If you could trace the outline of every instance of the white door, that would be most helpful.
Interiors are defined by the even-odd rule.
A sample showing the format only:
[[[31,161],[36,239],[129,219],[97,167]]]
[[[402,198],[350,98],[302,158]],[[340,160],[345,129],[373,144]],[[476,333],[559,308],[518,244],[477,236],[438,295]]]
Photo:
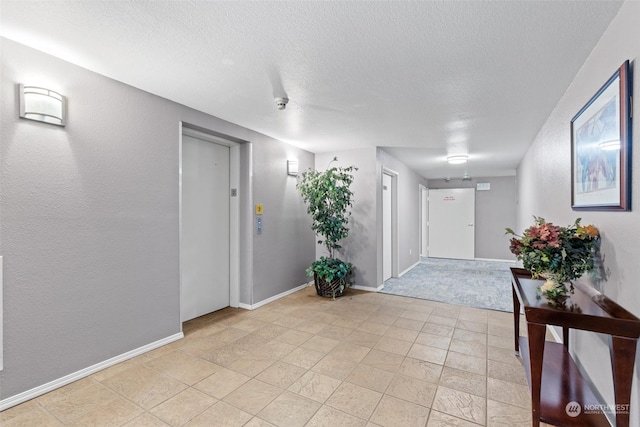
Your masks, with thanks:
[[[392,277],[392,229],[392,177],[387,174],[383,174],[383,282]]]
[[[182,168],[181,245],[180,253],[181,273],[181,320],[185,321],[229,306],[230,300],[230,229],[229,202],[230,151],[229,147],[183,135],[182,154]]]
[[[471,188],[461,189],[429,189],[429,231],[428,235],[429,245],[429,257],[441,258],[474,259],[475,231],[475,189]]]
[[[420,202],[421,206],[420,211],[420,256],[426,257],[428,254],[428,190],[424,187],[420,187]]]

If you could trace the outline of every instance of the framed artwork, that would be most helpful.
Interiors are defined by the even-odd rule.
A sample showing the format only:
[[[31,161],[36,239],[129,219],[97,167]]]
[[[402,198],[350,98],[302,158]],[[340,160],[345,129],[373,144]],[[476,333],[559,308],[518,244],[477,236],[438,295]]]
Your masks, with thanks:
[[[604,210],[627,211],[631,209],[630,191],[631,159],[631,84],[629,76],[629,61],[627,60],[575,116],[571,121],[571,141],[572,209],[577,210]]]

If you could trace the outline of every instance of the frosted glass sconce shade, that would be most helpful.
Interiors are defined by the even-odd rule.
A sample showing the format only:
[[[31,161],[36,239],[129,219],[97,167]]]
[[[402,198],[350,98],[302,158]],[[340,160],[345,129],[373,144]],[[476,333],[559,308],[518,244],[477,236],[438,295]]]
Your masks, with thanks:
[[[21,84],[19,89],[20,91],[20,117],[23,118],[43,122],[60,126],[65,126],[66,122],[66,98],[57,92],[44,88],[33,86],[26,86]]]
[[[298,166],[299,168],[298,161],[291,160],[287,160],[287,174],[291,176],[297,176],[299,171]]]

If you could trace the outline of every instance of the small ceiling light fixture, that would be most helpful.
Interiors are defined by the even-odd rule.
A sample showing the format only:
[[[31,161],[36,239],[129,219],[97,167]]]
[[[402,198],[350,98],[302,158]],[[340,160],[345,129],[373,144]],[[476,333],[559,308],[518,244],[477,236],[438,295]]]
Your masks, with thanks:
[[[467,162],[468,160],[468,156],[466,155],[453,155],[455,156],[451,156],[447,157],[447,162],[450,164],[462,164]]]
[[[298,176],[299,170],[299,164],[297,160],[287,160],[287,174],[291,176]]]
[[[620,140],[610,140],[606,141],[603,141],[598,144],[598,146],[601,150],[608,151],[612,151],[619,150],[620,148]]]
[[[49,89],[35,86],[28,86],[21,84],[19,86],[20,108],[20,117],[23,118],[43,122],[60,126],[65,126],[66,122],[66,98],[59,93]]]
[[[287,104],[289,101],[289,99],[285,97],[279,97],[275,98],[275,103],[278,110],[283,110],[285,109]]]

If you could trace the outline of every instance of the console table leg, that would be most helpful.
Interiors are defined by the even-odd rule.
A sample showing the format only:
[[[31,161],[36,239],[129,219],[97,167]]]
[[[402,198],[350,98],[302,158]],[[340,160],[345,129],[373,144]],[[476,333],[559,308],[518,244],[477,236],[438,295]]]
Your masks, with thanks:
[[[568,352],[569,348],[569,328],[565,326],[563,328],[563,344],[567,350]]]
[[[528,322],[528,337],[530,357],[531,388],[532,404],[532,427],[538,427],[540,424],[540,410],[541,406],[540,401],[543,359],[545,343],[546,325],[542,324],[537,324]]]
[[[612,336],[611,354],[613,374],[615,398],[615,402],[618,406],[616,412],[616,427],[629,427],[630,419],[630,401],[633,377],[633,373],[637,343],[637,339],[624,338],[615,336]]]
[[[520,317],[520,303],[516,293],[515,288],[512,288],[513,304],[514,326],[515,350],[515,354],[519,356],[519,335],[520,335],[519,331]]]

